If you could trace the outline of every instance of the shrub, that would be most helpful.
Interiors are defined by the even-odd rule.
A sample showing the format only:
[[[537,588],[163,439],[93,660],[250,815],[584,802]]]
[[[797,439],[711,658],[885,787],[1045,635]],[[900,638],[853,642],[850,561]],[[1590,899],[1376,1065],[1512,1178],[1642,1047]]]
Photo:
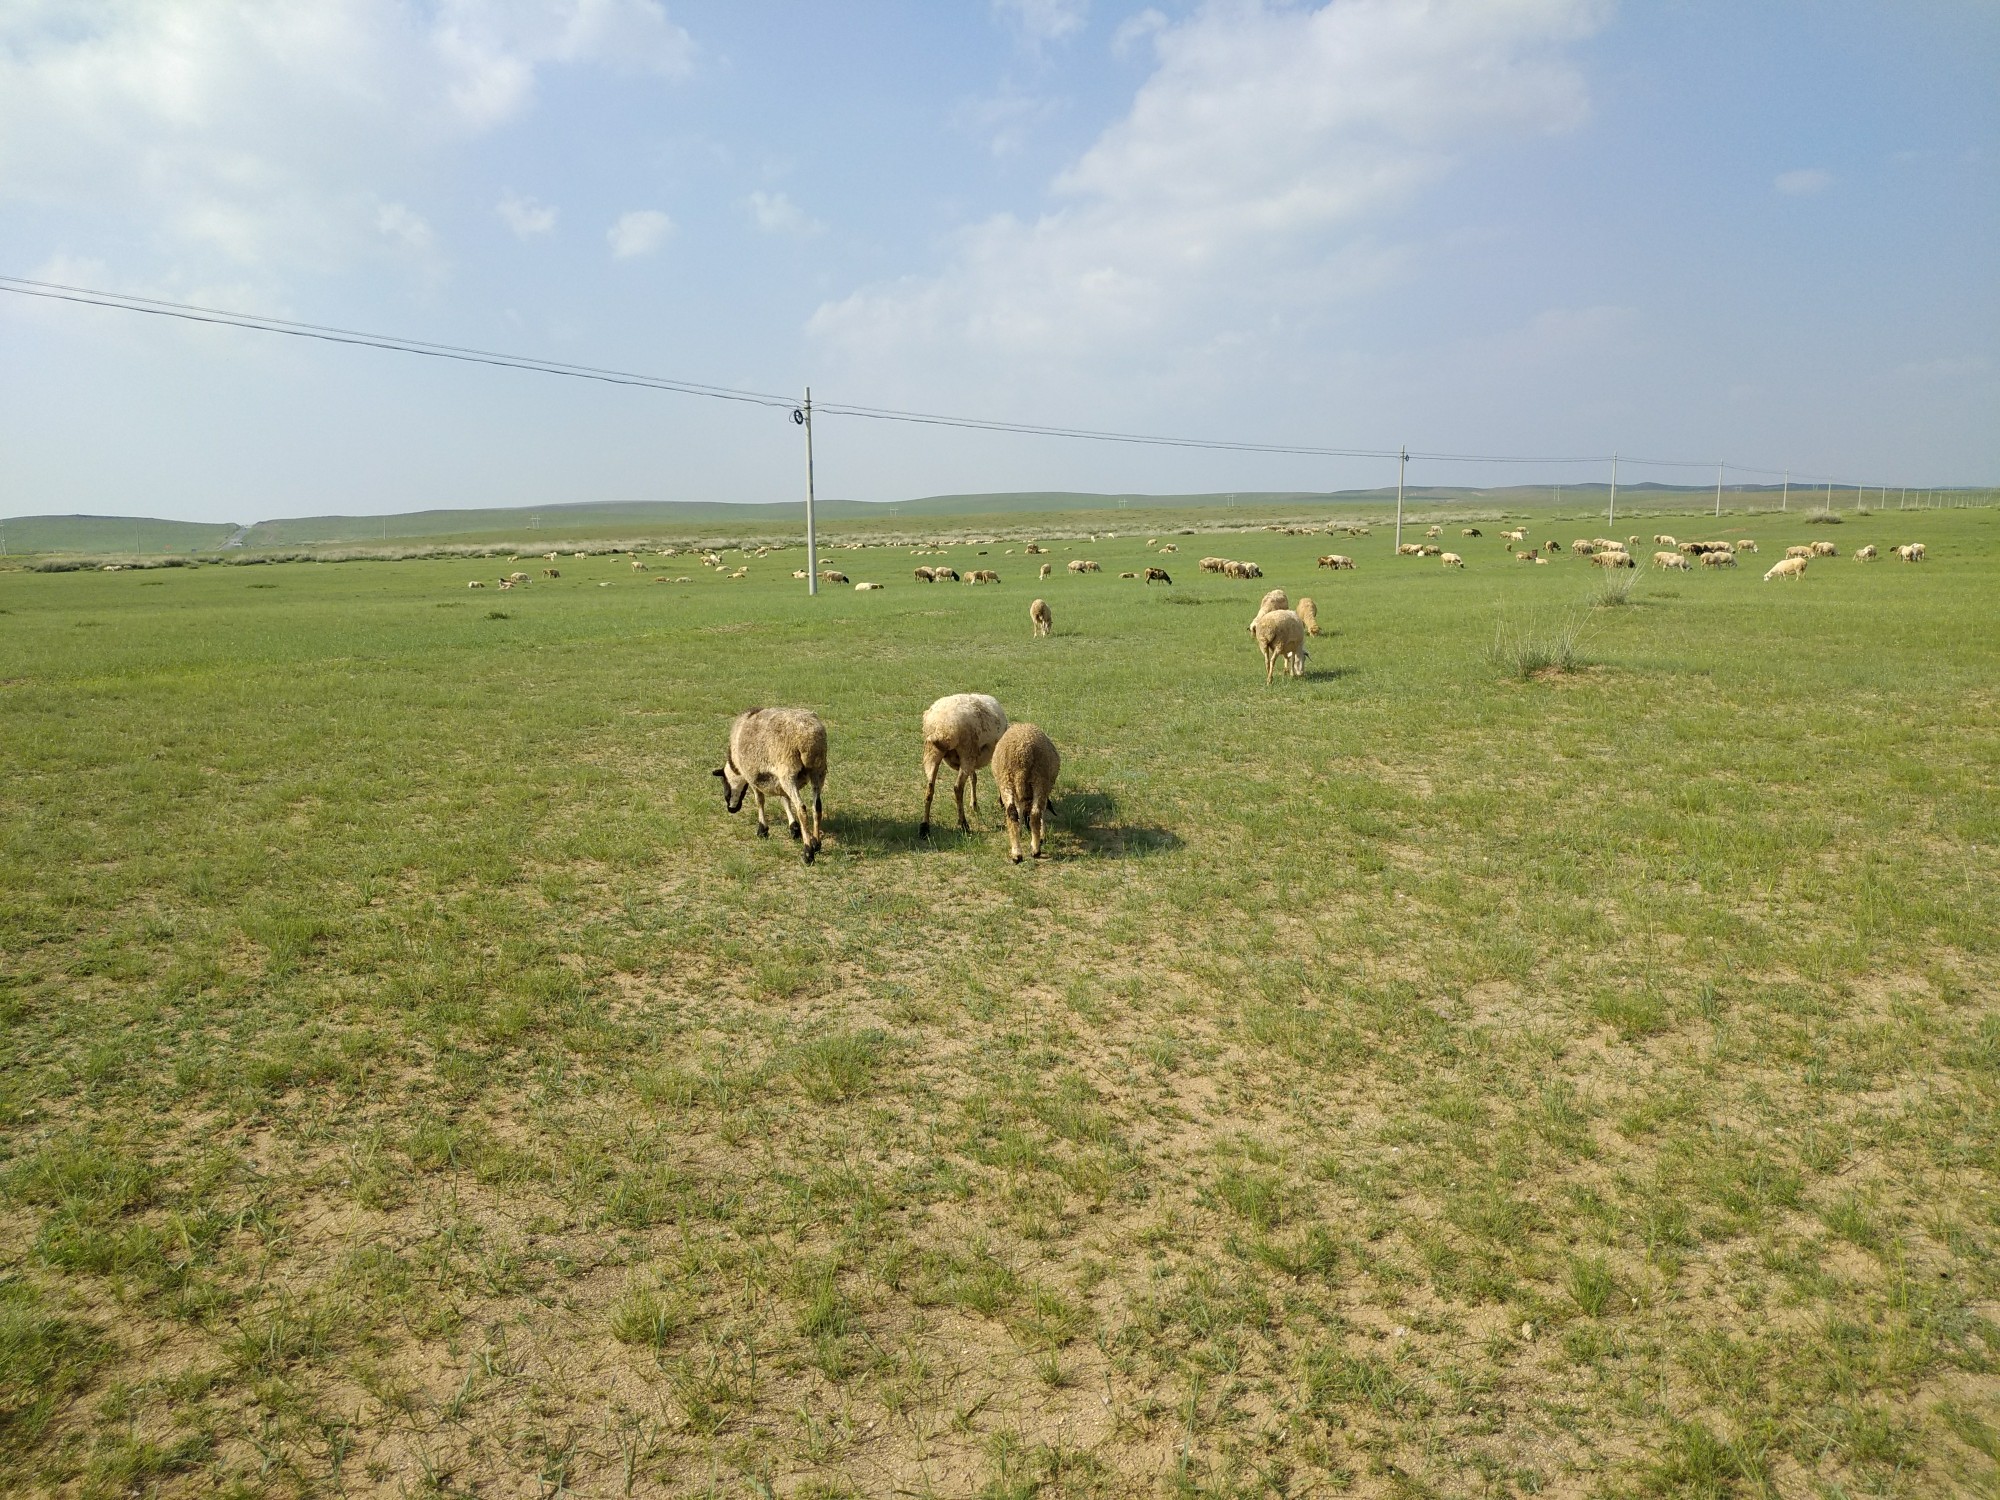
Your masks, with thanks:
[[[1637,571],[1606,571],[1600,577],[1589,598],[1589,602],[1595,607],[1615,607],[1631,604],[1638,577]]]
[[[1822,525],[1837,525],[1843,523],[1843,518],[1828,509],[1808,515],[1805,519],[1805,524]]]
[[[1488,652],[1488,661],[1509,675],[1525,680],[1546,672],[1569,673],[1584,665],[1578,651],[1585,630],[1582,617],[1571,615],[1549,627],[1516,628],[1503,620],[1497,624],[1495,638]]]

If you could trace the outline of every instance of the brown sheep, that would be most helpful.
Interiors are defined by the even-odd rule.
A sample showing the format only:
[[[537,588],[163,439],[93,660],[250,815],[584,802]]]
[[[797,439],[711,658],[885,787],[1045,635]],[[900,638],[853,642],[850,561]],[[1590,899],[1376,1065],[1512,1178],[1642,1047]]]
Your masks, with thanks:
[[[822,721],[809,709],[749,709],[732,722],[724,763],[712,773],[721,780],[727,811],[740,812],[746,792],[756,795],[758,836],[769,837],[765,795],[775,793],[783,802],[792,838],[801,842],[804,861],[811,865],[822,845],[821,821],[823,789],[828,767],[826,730]],[[805,834],[806,812],[804,795],[808,785],[812,788],[811,835]]]
[[[936,572],[933,568],[926,566],[918,566],[913,571],[913,576],[916,581],[931,583],[936,582]]]
[[[559,579],[561,575],[559,570],[553,567],[542,569],[542,576],[548,579]]]
[[[1157,581],[1172,585],[1172,579],[1165,569],[1149,566],[1144,571],[1144,581],[1148,584]]]
[[[1298,602],[1296,611],[1299,615],[1309,636],[1317,637],[1321,634],[1315,601],[1309,597],[1302,597]]]
[[[1006,816],[1012,862],[1021,863],[1020,831],[1024,823],[1028,828],[1033,858],[1044,857],[1045,816],[1060,767],[1060,755],[1046,734],[1032,723],[1009,726],[992,753],[992,773]]]

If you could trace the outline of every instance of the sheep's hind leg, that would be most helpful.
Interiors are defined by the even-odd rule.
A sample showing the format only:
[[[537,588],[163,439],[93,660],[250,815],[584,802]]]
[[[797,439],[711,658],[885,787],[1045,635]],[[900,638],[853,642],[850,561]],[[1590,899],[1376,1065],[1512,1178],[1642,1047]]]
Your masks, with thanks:
[[[807,839],[804,834],[805,811],[803,799],[796,786],[781,784],[781,791],[785,805],[786,814],[792,837],[802,845],[802,856],[805,863],[813,863],[819,846],[817,838]]]
[[[1044,857],[1046,799],[1037,799],[1032,806],[1030,822],[1033,858],[1040,859]]]
[[[968,773],[961,772],[954,784],[954,792],[957,809],[959,831],[970,832],[970,826],[967,817],[965,795]],[[971,774],[976,790],[976,772]]]
[[[1021,817],[1018,807],[1010,802],[1003,803],[1010,845],[1011,861],[1017,864],[1023,860],[1020,845],[1020,829]]]
[[[925,770],[926,780],[926,788],[923,813],[919,830],[919,838],[928,838],[930,831],[932,806],[938,774],[942,764],[942,758],[927,754]]]
[[[752,790],[756,798],[757,814],[757,833],[760,838],[768,838],[770,834],[766,810],[766,798],[762,790],[753,786]]]

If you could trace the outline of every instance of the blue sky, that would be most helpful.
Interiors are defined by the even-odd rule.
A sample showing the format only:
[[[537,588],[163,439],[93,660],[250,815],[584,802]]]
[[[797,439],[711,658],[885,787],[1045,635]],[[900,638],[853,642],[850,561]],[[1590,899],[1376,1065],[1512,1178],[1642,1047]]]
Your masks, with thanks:
[[[1994,483],[2000,443],[2000,7],[1975,3],[1607,3],[1603,0],[1364,0],[1138,4],[1064,0],[817,6],[641,0],[0,0],[0,272],[760,390],[1010,420],[1283,443],[1504,455],[1642,454],[1895,484]],[[0,297],[0,514],[82,511],[218,519],[601,499],[791,500],[800,490],[799,435],[782,413]],[[818,425],[820,493],[868,500],[1015,487],[1157,491],[1362,486],[1394,479],[1382,461],[1190,453],[828,419]],[[1412,464],[1413,483],[1602,479],[1603,465]],[[1713,478],[1626,464],[1621,480]]]

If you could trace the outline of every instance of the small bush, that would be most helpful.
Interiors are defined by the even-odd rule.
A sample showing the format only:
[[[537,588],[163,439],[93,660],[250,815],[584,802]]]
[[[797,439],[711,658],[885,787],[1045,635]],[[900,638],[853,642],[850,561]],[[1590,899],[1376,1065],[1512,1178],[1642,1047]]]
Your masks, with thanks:
[[[1585,624],[1579,616],[1568,616],[1551,627],[1513,627],[1503,620],[1497,624],[1495,638],[1487,653],[1489,661],[1508,675],[1527,680],[1546,672],[1567,673],[1578,670],[1583,664],[1579,651]]]
[[[1623,606],[1631,603],[1638,578],[1636,571],[1614,571],[1606,571],[1599,579],[1589,598],[1593,607],[1601,608]]]
[[[1805,519],[1805,524],[1820,525],[1838,525],[1843,523],[1843,517],[1830,511],[1822,511],[1808,515]]]

